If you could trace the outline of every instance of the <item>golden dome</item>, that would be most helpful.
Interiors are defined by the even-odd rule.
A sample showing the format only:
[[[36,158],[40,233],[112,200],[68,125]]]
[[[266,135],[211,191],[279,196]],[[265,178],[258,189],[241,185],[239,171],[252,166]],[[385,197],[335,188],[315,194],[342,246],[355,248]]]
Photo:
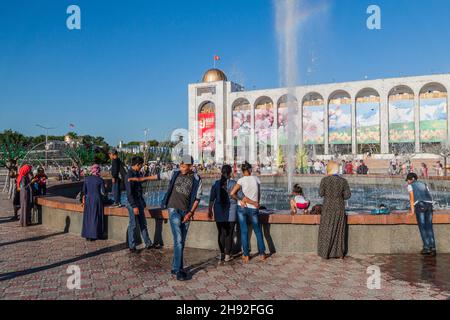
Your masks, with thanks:
[[[218,69],[209,69],[204,75],[202,79],[202,82],[207,83],[219,81],[227,81],[227,78],[224,72]]]

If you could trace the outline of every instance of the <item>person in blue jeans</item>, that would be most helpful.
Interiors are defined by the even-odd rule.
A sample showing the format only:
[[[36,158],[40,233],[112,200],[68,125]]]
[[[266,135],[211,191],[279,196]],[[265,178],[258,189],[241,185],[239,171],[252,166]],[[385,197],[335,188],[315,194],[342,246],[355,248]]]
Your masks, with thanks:
[[[231,197],[239,202],[237,214],[241,233],[241,239],[243,250],[243,254],[242,258],[244,263],[248,263],[250,259],[250,255],[248,231],[248,227],[247,222],[250,220],[257,239],[258,253],[261,260],[263,261],[267,259],[266,250],[261,227],[259,222],[260,190],[260,182],[258,178],[252,175],[252,166],[246,161],[242,166],[243,177],[239,179],[236,185],[231,192]],[[242,191],[243,196],[239,196],[239,191]]]
[[[408,183],[408,191],[410,196],[411,210],[411,215],[416,215],[417,221],[423,244],[423,249],[421,252],[422,255],[427,255],[436,256],[436,245],[433,227],[433,201],[428,187],[425,183],[418,181],[418,176],[414,173],[408,173],[406,180]]]
[[[111,165],[112,187],[112,191],[114,199],[114,204],[111,206],[118,208],[122,207],[121,202],[120,195],[121,197],[120,188],[121,183],[120,174],[121,176],[122,163],[118,155],[118,151],[114,149],[113,149],[109,151],[109,156],[111,161]]]
[[[193,162],[193,158],[189,155],[185,155],[182,159],[179,170],[174,171],[167,191],[161,205],[163,209],[168,209],[169,213],[169,218],[174,244],[174,253],[171,273],[176,276],[177,280],[182,281],[188,280],[188,274],[185,272],[183,262],[185,244],[189,227],[189,222],[193,217],[195,212],[199,205],[202,192],[202,179],[192,170]]]
[[[159,180],[159,176],[152,176],[143,178],[141,172],[144,162],[143,157],[134,157],[131,161],[131,169],[127,174],[125,183],[126,187],[128,202],[129,221],[128,232],[128,245],[131,252],[137,253],[135,235],[135,230],[138,224],[143,241],[146,249],[152,249],[154,248],[149,236],[145,214],[146,203],[143,196],[142,182],[155,180]],[[138,221],[136,223],[136,217]]]

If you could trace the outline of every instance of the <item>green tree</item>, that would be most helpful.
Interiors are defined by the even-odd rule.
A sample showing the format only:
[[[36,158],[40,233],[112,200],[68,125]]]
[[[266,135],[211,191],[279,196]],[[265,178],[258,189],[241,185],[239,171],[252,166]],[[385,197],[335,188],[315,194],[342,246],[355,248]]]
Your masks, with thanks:
[[[308,153],[306,149],[307,148],[298,148],[297,153],[296,159],[297,163],[297,168],[299,168],[300,172],[303,173],[307,172],[308,166],[307,164],[308,160]]]
[[[11,130],[6,130],[2,133],[0,133],[0,166],[6,167],[10,170],[12,169],[11,166],[16,164],[25,157],[28,148],[31,146],[30,139],[19,133]]]

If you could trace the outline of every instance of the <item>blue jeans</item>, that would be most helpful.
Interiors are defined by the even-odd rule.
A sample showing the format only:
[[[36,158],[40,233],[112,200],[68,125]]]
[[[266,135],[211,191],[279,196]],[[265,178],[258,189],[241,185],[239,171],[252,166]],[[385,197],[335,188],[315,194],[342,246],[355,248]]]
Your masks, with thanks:
[[[255,209],[238,207],[238,211],[237,213],[240,227],[241,235],[241,239],[243,251],[244,256],[249,256],[250,252],[249,251],[249,247],[248,228],[247,223],[248,219],[250,219],[255,235],[256,235],[259,255],[264,255],[266,250],[262,232],[258,217],[259,210]]]
[[[120,185],[120,179],[116,179],[116,183],[113,183],[112,186],[112,191],[114,200],[114,204],[120,204],[121,202]]]
[[[419,229],[423,243],[423,249],[436,249],[435,238],[433,228],[433,208],[432,204],[428,203],[424,203],[423,205],[417,204],[415,206],[416,217],[418,223]]]
[[[128,244],[130,249],[136,248],[135,232],[137,225],[136,220],[138,220],[141,235],[146,247],[152,246],[152,242],[150,239],[147,226],[147,221],[145,215],[144,207],[139,207],[139,215],[137,216],[134,215],[133,209],[130,205],[128,208],[129,215],[128,238]]]
[[[189,222],[183,224],[182,221],[187,213],[187,212],[177,209],[169,208],[169,219],[174,242],[174,253],[172,267],[172,271],[177,272],[183,270],[183,264],[185,243],[189,226]]]

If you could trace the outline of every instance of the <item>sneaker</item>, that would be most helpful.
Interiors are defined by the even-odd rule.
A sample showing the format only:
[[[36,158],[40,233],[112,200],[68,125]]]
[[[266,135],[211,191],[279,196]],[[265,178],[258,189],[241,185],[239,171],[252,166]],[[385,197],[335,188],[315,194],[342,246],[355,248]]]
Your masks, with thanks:
[[[430,249],[431,253],[430,255],[432,256],[436,256],[437,255],[437,251],[436,248],[432,248]]]
[[[222,261],[224,260],[224,256],[225,255],[221,254],[217,256],[216,259]]]
[[[419,253],[422,255],[429,255],[433,252],[429,249],[424,249]]]
[[[249,256],[244,256],[243,254],[242,259],[243,263],[248,263],[250,259]]]
[[[174,270],[171,270],[171,275],[177,275],[178,272]]]
[[[151,245],[145,247],[146,250],[151,250],[155,249],[155,247],[152,243]]]
[[[177,271],[176,278],[178,281],[184,281],[188,280],[188,278],[186,272],[182,271],[179,271],[178,273]]]
[[[230,262],[233,258],[229,255],[225,255],[224,261],[226,262]]]

